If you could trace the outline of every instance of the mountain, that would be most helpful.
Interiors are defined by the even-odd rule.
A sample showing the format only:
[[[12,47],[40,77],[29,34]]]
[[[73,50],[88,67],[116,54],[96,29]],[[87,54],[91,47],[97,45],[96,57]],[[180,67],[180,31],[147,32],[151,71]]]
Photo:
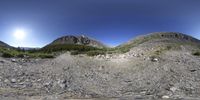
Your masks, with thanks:
[[[0,42],[0,47],[11,47],[9,45],[1,41]]]
[[[83,35],[79,36],[67,35],[69,36],[64,36],[59,38],[55,40],[51,43],[48,45],[52,45],[65,44],[70,44],[79,45],[83,45],[95,47],[100,48],[106,47],[106,45],[104,45],[104,44],[100,42],[95,40]]]
[[[198,45],[200,45],[200,40],[197,39],[185,34],[176,32],[154,32],[156,33],[151,33],[147,35],[137,37],[127,42],[116,47],[117,48],[129,48],[129,49],[145,43],[158,44],[164,43],[171,44],[169,43],[174,44],[193,44],[197,46]]]

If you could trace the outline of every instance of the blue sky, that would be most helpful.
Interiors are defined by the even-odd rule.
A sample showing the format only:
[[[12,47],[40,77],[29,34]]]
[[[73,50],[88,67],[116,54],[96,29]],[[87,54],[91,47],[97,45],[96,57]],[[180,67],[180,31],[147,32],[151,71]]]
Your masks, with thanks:
[[[69,35],[86,35],[90,37],[94,38],[102,42],[111,46],[115,46],[125,42],[137,36],[147,34],[153,32],[167,32],[165,31],[181,32],[192,36],[200,39],[200,18],[200,1],[198,0],[0,0],[0,40],[5,42],[13,46],[34,47],[41,47],[51,42],[55,39],[61,36]],[[21,40],[16,39],[13,35],[18,28],[19,28],[24,30],[26,34],[25,38]]]

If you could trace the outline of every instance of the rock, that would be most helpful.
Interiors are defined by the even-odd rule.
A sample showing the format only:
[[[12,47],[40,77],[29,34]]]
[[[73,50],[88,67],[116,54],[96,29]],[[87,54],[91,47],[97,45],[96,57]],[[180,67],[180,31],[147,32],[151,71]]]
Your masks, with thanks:
[[[4,82],[7,83],[10,81],[7,79],[5,79]]]
[[[66,84],[62,83],[58,85],[63,89],[64,89],[68,86]]]
[[[170,91],[174,92],[178,89],[176,87],[172,87],[171,86]]]
[[[5,62],[1,60],[0,63],[4,63]]]
[[[16,62],[16,59],[11,59],[12,62]]]
[[[12,84],[13,83],[16,83],[17,80],[15,79],[11,79]]]
[[[191,68],[190,72],[194,72],[198,70],[192,69]]]
[[[162,99],[169,99],[170,97],[166,95],[162,96]]]
[[[154,62],[158,62],[160,60],[157,58],[152,58],[153,63]]]

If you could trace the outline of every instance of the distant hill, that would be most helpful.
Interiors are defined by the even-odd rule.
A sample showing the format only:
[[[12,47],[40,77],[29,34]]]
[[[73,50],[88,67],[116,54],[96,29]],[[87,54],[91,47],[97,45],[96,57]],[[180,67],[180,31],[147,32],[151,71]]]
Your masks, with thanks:
[[[187,35],[182,33],[174,32],[157,32],[155,33],[151,33],[147,35],[137,37],[127,42],[116,47],[117,48],[131,48],[139,45],[145,43],[149,42],[150,44],[150,42],[159,43],[176,43],[187,44],[191,44],[200,45],[200,40],[197,39],[192,37],[192,36]]]

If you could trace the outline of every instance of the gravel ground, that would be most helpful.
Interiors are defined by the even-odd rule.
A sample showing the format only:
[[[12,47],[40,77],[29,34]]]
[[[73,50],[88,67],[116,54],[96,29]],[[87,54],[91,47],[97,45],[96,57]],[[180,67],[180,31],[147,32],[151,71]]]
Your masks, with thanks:
[[[77,55],[73,56],[68,53],[63,54],[53,59],[29,59],[9,58],[11,59],[0,58],[0,100],[54,100],[77,99],[88,99],[92,98],[95,100],[103,100],[107,99],[113,100],[117,99],[122,100],[160,100],[164,99],[177,100],[200,100],[200,57],[193,56],[187,46],[178,51],[174,50],[167,51],[155,58],[149,57],[149,52],[154,51],[154,46],[148,48],[148,44],[144,44],[136,48],[132,48],[130,52],[123,54],[113,54],[102,56],[89,57],[85,55]]]

